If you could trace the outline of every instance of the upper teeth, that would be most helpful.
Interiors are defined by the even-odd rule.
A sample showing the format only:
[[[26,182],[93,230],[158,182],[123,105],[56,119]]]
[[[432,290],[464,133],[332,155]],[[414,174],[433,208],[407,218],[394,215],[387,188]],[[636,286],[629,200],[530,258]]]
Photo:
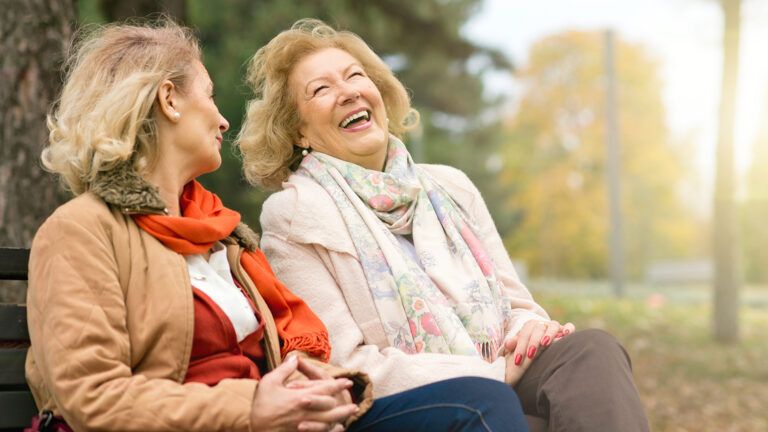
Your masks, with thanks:
[[[363,117],[368,118],[368,112],[364,110],[351,115],[345,119],[341,122],[341,127],[343,128],[347,126],[348,124],[357,119]]]

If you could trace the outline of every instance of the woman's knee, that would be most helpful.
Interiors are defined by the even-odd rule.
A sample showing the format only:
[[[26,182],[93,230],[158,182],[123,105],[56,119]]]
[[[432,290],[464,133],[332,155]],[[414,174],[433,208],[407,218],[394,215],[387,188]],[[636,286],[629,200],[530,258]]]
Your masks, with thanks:
[[[631,361],[626,351],[620,342],[612,334],[600,329],[591,328],[575,332],[563,339],[578,347],[587,354],[601,357],[612,356],[625,359],[631,368]]]

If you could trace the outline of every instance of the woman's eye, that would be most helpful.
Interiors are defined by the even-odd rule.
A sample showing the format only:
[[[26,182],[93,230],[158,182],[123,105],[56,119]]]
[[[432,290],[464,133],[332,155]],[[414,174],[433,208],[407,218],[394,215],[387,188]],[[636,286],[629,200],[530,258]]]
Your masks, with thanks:
[[[350,76],[350,78],[358,76],[362,77],[364,76],[363,72],[359,71],[355,71],[357,72],[353,72]]]
[[[313,96],[315,96],[319,94],[321,90],[323,90],[327,88],[327,86],[318,86],[313,92]]]

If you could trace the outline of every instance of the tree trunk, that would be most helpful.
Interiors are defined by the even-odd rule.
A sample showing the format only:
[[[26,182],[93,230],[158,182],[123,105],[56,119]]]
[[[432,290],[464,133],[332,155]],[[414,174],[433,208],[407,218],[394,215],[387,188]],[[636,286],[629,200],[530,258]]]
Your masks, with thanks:
[[[731,342],[738,340],[739,334],[738,316],[739,306],[739,288],[741,281],[739,260],[734,197],[734,166],[733,145],[736,91],[738,71],[741,0],[720,0],[724,15],[722,86],[719,116],[719,132],[717,146],[717,166],[715,182],[713,244],[715,264],[713,319],[714,335],[717,340]]]
[[[100,0],[101,9],[108,21],[121,21],[133,17],[145,17],[152,14],[164,13],[184,24],[187,20],[187,15],[186,0]]]
[[[61,85],[60,70],[64,53],[72,35],[75,12],[75,0],[6,0],[0,11],[0,50],[3,59],[0,68],[0,150],[0,246],[29,247],[36,230],[42,222],[64,199],[58,187],[55,177],[43,170],[39,158],[42,149],[47,142],[48,133],[45,122],[46,115],[58,93]],[[0,301],[20,301],[24,294],[22,288],[0,289]]]

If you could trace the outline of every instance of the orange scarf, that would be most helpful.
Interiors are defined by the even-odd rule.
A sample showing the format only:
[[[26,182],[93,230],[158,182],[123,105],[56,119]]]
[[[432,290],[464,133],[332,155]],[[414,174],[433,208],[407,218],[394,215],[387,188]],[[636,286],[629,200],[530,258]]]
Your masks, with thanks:
[[[184,255],[204,253],[211,249],[216,241],[222,240],[231,234],[240,221],[240,213],[223,206],[221,200],[214,194],[208,191],[199,183],[193,180],[186,185],[180,198],[181,217],[154,215],[134,215],[133,219],[142,229],[156,238],[171,250]],[[266,302],[273,316],[281,342],[281,353],[283,357],[292,350],[299,350],[327,361],[330,357],[330,345],[327,331],[321,321],[301,299],[292,293],[276,278],[263,253],[258,249],[252,251],[246,250],[241,256],[240,263]]]

